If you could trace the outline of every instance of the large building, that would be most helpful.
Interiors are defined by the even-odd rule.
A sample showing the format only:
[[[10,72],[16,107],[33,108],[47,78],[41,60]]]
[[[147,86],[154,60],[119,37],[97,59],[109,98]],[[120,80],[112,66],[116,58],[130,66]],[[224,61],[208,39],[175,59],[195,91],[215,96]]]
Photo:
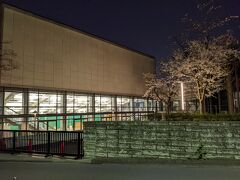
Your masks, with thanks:
[[[16,56],[12,54],[7,55],[11,57],[4,57],[4,52],[1,61],[1,65],[6,60],[10,60],[10,68],[1,68],[0,81],[1,90],[0,95],[1,116],[0,123],[0,129],[43,130],[78,130],[82,129],[82,121],[89,121],[112,120],[130,120],[134,118],[138,118],[150,111],[155,110],[155,102],[142,98],[145,88],[144,82],[142,74],[149,72],[154,73],[155,69],[155,61],[153,57],[145,54],[111,42],[79,30],[33,14],[9,5],[4,4],[1,8],[1,32],[2,52],[13,51]]]

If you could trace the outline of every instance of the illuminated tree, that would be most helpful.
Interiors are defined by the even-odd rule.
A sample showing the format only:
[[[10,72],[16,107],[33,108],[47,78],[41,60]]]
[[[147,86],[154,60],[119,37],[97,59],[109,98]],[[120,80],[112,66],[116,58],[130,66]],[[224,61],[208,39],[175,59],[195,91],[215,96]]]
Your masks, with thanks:
[[[227,69],[228,73],[228,75],[225,82],[226,86],[228,101],[228,109],[229,113],[233,113],[234,111],[233,92],[233,85],[234,78],[232,77],[235,77],[235,81],[238,82],[238,78],[237,71],[239,70],[240,60],[240,43],[231,33],[228,33],[221,35],[214,40],[216,44],[221,46],[225,48],[223,49],[230,51],[228,55],[228,58],[219,59],[219,63],[225,68]],[[239,99],[239,95],[237,92],[237,101],[239,107],[240,105]],[[239,88],[237,87],[236,86],[237,89],[236,90]]]
[[[239,44],[233,36],[233,35],[229,33],[229,24],[232,27],[239,24],[240,20],[239,16],[228,16],[222,15],[219,11],[222,7],[221,5],[216,3],[218,1],[210,0],[198,0],[195,12],[198,14],[193,17],[187,13],[183,19],[182,19],[186,26],[186,31],[179,36],[174,38],[177,44],[184,53],[185,56],[188,56],[188,52],[186,50],[187,45],[188,47],[188,42],[194,39],[203,43],[204,43],[207,48],[211,43],[215,42],[217,44],[222,46],[224,50],[234,49],[239,51]],[[226,86],[224,87],[227,91],[228,103],[228,110],[231,114],[233,111],[233,89],[232,85],[234,74],[236,74],[236,65],[239,65],[239,60],[237,56],[228,55],[228,58],[221,59],[221,65],[223,69],[227,67],[228,75],[225,81]]]
[[[164,102],[166,106],[166,112],[167,116],[170,112],[171,110],[171,105],[172,101],[179,93],[180,85],[172,77],[168,75],[160,76],[159,78],[154,74],[146,73],[148,74],[144,74],[145,86],[146,84],[147,89],[144,95],[144,97],[149,98],[151,98],[159,102]]]
[[[231,48],[227,48],[225,42],[222,46],[217,38],[207,44],[202,41],[188,41],[184,49],[180,49],[175,52],[172,58],[168,64],[169,71],[171,75],[180,81],[182,81],[192,88],[195,95],[199,102],[200,110],[201,115],[204,111],[203,104],[205,97],[213,97],[217,91],[218,92],[224,88],[224,84],[225,80],[229,73],[228,67],[226,61],[228,61],[230,57],[236,57],[239,55],[239,51]]]

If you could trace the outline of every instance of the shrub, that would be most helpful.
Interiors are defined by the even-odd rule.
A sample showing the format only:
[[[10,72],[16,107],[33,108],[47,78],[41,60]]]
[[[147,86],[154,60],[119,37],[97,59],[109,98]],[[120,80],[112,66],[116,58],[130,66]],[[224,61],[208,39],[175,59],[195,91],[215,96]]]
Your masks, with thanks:
[[[164,119],[171,121],[240,121],[240,115],[239,113],[233,114],[202,114],[204,115],[199,114],[183,113],[173,113],[171,114],[170,114],[166,117]],[[148,117],[149,120],[152,121],[159,121],[163,119],[162,115],[164,114],[158,113],[156,114],[150,114]]]

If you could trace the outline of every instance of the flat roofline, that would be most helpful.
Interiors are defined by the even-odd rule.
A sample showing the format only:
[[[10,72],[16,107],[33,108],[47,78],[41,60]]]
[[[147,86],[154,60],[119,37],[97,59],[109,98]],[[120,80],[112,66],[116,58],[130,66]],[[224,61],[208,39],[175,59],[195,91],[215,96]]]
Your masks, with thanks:
[[[99,36],[92,33],[90,33],[81,29],[68,25],[62,22],[57,21],[50,18],[39,15],[34,12],[20,8],[12,4],[4,2],[2,2],[3,6],[4,7],[8,7],[6,8],[12,9],[31,16],[42,20],[47,22],[52,23],[58,26],[75,31],[77,32],[88,36],[105,42],[124,49],[146,56],[155,60],[155,57],[146,53],[133,49],[121,44],[111,41]]]

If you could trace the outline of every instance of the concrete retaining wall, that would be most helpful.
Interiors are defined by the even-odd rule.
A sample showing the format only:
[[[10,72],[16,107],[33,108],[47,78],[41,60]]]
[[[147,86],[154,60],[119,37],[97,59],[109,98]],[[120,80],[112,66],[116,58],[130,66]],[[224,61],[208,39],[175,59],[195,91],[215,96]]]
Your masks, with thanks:
[[[164,121],[160,122],[88,122],[84,124],[85,131],[84,140],[85,156],[93,158],[96,157],[114,157],[119,158],[123,157],[132,158],[177,159],[240,159],[240,122],[211,122],[207,121],[203,122],[175,121],[171,122]]]

